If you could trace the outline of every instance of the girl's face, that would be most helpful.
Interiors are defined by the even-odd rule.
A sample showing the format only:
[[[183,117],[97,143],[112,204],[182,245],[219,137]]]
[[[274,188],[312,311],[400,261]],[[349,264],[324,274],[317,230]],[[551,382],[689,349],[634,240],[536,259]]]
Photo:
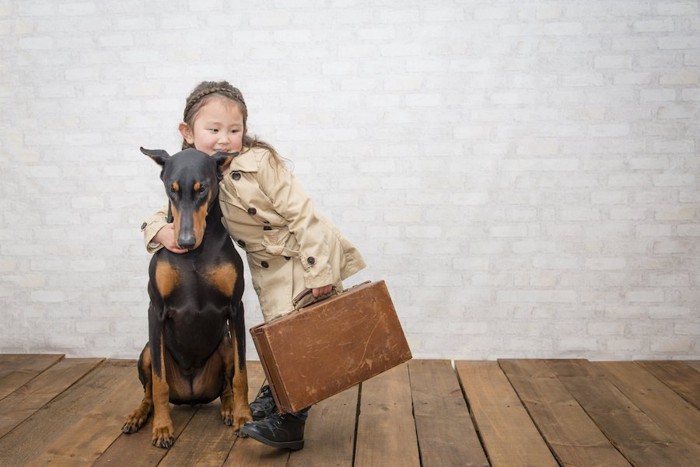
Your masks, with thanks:
[[[196,149],[209,155],[219,152],[240,152],[242,148],[242,143],[245,130],[242,113],[236,103],[226,98],[215,96],[205,103],[197,113],[191,126],[183,122],[179,126],[179,130],[186,142],[193,145]]]

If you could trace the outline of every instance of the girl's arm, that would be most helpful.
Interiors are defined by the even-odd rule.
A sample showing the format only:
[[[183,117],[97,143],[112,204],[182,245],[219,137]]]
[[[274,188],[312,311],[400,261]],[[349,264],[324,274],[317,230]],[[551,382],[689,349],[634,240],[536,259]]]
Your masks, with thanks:
[[[141,229],[144,235],[144,239],[147,251],[152,254],[164,247],[170,251],[179,254],[188,252],[188,250],[179,248],[175,239],[174,228],[173,224],[166,223],[167,213],[167,206],[160,209],[141,225]]]
[[[329,261],[332,251],[337,245],[336,233],[330,224],[322,219],[315,211],[312,201],[303,189],[300,184],[286,168],[275,164],[271,164],[267,156],[261,160],[257,174],[260,187],[270,200],[275,210],[287,221],[289,230],[294,234],[300,246],[300,259],[305,271],[305,287],[312,289],[314,296],[329,292],[332,284],[340,283],[340,271],[333,270]]]

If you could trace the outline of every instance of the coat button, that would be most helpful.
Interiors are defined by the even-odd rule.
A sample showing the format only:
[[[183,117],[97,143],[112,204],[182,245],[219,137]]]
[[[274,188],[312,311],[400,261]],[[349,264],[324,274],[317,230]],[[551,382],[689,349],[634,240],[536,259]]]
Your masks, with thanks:
[[[269,263],[266,261],[262,261],[261,264],[262,267],[265,268],[269,268]]]
[[[238,180],[242,177],[241,176],[240,172],[232,172],[231,176],[233,180]]]
[[[246,241],[241,240],[237,240],[237,244],[242,248],[245,248],[246,243],[244,242]]]
[[[267,231],[271,231],[272,229],[272,227],[267,225],[266,224],[263,228],[263,230]]]
[[[141,230],[143,231],[147,226],[147,223],[145,222],[143,222],[141,226]]]
[[[256,208],[252,207],[251,207],[246,211],[251,215],[255,215],[257,212]]]
[[[307,258],[307,260],[308,264],[313,265],[315,264],[315,258],[311,256]]]

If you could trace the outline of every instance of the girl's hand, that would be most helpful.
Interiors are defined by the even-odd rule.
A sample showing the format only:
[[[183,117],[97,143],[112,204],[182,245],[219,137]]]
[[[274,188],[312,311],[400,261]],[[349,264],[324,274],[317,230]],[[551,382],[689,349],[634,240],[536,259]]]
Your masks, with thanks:
[[[179,254],[187,253],[189,250],[180,248],[176,241],[174,229],[174,224],[169,223],[159,230],[153,238],[154,242],[162,244],[166,249],[174,253]]]
[[[318,298],[320,296],[328,294],[332,291],[333,287],[331,284],[325,286],[317,288],[313,288],[312,290],[312,294],[314,298]]]

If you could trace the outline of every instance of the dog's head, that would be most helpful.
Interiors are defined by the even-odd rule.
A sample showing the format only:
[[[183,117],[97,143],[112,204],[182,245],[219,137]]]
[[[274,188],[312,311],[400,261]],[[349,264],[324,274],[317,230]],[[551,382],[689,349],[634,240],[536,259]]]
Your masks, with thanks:
[[[200,247],[204,234],[207,214],[212,204],[218,199],[218,184],[222,177],[222,167],[238,153],[217,153],[211,156],[194,149],[187,149],[170,156],[165,150],[150,150],[141,148],[141,152],[153,160],[162,167],[161,176],[170,204],[177,244],[182,248],[192,250]]]

